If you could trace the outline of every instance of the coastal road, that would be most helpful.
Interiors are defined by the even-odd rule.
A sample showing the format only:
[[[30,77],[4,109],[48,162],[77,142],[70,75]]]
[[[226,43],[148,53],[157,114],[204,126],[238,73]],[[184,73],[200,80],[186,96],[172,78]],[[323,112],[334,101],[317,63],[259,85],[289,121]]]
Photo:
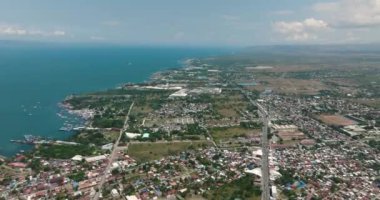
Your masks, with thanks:
[[[105,169],[98,185],[98,193],[97,191],[93,199],[96,200],[98,200],[102,191],[102,188],[106,180],[108,174],[110,170],[112,164],[114,160],[118,150],[118,146],[123,134],[127,130],[128,126],[128,124],[129,116],[134,104],[134,102],[133,101],[125,118],[125,119],[123,127],[120,131],[119,136],[115,143],[114,142],[113,150],[109,157],[108,163]],[[127,145],[127,149],[128,148],[129,142]]]

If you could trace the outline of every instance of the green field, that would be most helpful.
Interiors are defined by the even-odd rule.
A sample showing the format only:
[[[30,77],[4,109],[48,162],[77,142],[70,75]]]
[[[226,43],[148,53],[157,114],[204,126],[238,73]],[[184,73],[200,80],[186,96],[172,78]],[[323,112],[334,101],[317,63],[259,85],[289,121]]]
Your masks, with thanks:
[[[249,200],[257,200],[261,199],[261,191],[259,186],[257,186],[253,185],[253,177],[249,176],[246,176],[239,179],[223,185],[223,186],[216,188],[212,189],[204,195],[206,199],[215,200],[234,199]]]
[[[209,146],[212,144],[209,142],[204,140],[202,141],[181,142],[149,143],[134,143],[130,144],[128,150],[128,154],[139,162],[145,162],[162,158],[162,157],[176,154],[185,150],[193,148],[200,148],[204,146]]]
[[[96,155],[99,153],[97,148],[96,147],[92,147],[88,145],[40,145],[34,152],[35,156],[40,156],[47,159],[51,158],[58,159],[69,159],[75,156],[76,155],[89,156]]]
[[[260,130],[252,129],[248,129],[241,127],[237,126],[238,127],[217,128],[214,128],[210,129],[210,132],[215,141],[218,143],[222,140],[235,137],[243,137],[251,135],[259,134]]]

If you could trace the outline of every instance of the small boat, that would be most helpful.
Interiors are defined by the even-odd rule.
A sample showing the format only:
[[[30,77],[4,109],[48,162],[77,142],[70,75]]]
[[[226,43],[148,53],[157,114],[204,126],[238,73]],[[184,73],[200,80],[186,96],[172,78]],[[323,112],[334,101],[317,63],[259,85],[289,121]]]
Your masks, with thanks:
[[[58,130],[66,132],[68,131],[71,131],[73,129],[69,127],[63,127]]]
[[[32,135],[24,135],[24,138],[27,143],[32,143],[41,139],[41,137]]]

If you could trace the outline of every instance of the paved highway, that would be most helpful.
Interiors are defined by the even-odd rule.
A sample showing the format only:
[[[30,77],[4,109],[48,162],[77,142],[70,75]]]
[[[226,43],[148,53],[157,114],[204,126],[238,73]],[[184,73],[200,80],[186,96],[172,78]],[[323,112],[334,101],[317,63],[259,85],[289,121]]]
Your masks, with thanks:
[[[257,105],[260,115],[260,116],[263,122],[262,137],[261,139],[262,143],[262,153],[263,151],[262,158],[261,168],[262,174],[262,200],[269,200],[270,198],[269,171],[269,165],[268,156],[269,152],[268,141],[268,126],[269,122],[268,115],[267,111],[258,103],[255,104]]]
[[[98,200],[102,191],[103,184],[105,183],[107,176],[110,170],[112,164],[115,158],[115,156],[118,150],[118,146],[122,136],[127,129],[128,128],[128,124],[129,116],[134,104],[134,102],[133,101],[126,116],[123,127],[120,131],[119,136],[115,143],[113,147],[113,150],[110,156],[109,157],[108,163],[105,169],[98,185],[98,193],[97,191],[93,199],[96,200]],[[127,149],[129,144],[129,142],[127,145]]]
[[[257,102],[252,100],[247,93],[242,88],[238,88],[242,93],[244,95],[249,99],[250,103],[258,107],[258,112],[262,122],[263,122],[262,134],[261,138],[262,146],[262,161],[261,165],[262,177],[262,200],[270,200],[270,187],[269,168],[269,164],[268,157],[269,153],[268,138],[269,115],[262,105]]]

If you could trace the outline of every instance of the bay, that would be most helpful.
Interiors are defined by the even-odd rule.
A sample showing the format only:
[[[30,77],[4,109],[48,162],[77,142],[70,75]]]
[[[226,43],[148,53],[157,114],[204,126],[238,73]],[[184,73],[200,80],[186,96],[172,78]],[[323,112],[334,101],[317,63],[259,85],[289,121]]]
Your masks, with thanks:
[[[22,150],[27,150],[31,147],[10,143],[10,139],[22,139],[24,134],[29,134],[60,139],[68,138],[67,134],[59,131],[65,120],[56,115],[60,110],[57,104],[68,95],[101,90],[112,88],[127,82],[139,83],[148,80],[152,73],[166,69],[180,66],[182,61],[187,58],[215,56],[230,52],[230,49],[210,48],[164,47],[128,47],[116,46],[43,44],[0,43],[0,155],[11,156]]]

